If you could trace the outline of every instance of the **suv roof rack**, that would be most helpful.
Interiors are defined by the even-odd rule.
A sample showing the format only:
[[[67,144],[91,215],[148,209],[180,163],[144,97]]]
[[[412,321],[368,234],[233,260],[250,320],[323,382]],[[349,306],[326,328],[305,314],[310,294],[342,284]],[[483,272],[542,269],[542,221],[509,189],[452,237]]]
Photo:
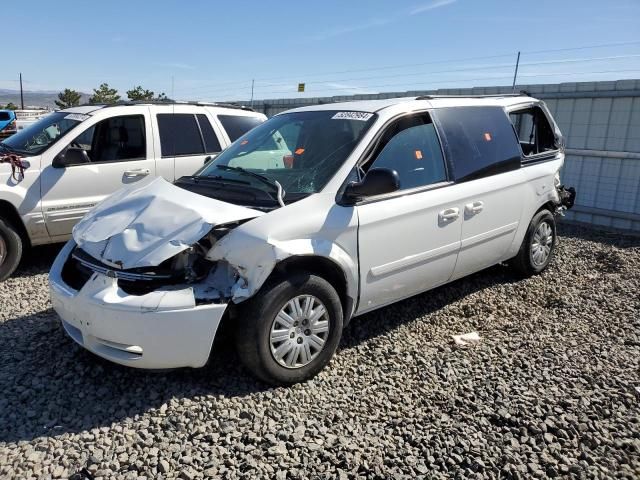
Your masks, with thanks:
[[[187,105],[210,106],[214,107],[236,109],[248,111],[255,111],[251,108],[243,105],[233,103],[215,102],[189,101],[161,100],[138,100],[134,101],[120,101],[113,104],[98,104],[86,103],[81,106],[101,106],[105,108],[117,106],[140,105]]]
[[[529,97],[531,95],[526,91],[522,90],[518,93],[489,94],[462,95],[446,95],[434,94],[422,95],[415,98],[417,100],[425,100],[441,98],[491,98],[512,97],[525,96]]]

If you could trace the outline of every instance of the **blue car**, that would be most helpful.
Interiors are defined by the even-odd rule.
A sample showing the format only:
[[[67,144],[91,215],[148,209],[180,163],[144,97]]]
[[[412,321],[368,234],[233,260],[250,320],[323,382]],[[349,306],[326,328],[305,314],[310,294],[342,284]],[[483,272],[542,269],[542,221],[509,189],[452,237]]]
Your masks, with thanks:
[[[0,138],[5,138],[16,133],[17,129],[16,122],[16,113],[12,110],[0,110]]]

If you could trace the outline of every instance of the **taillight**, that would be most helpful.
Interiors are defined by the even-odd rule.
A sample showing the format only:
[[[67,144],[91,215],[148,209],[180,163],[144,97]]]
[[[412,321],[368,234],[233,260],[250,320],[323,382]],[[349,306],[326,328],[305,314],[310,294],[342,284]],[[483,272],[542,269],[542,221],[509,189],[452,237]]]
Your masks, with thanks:
[[[283,158],[284,166],[289,169],[293,168],[294,162],[294,155],[284,155]]]
[[[16,120],[14,119],[6,125],[5,130],[11,130],[16,131]]]

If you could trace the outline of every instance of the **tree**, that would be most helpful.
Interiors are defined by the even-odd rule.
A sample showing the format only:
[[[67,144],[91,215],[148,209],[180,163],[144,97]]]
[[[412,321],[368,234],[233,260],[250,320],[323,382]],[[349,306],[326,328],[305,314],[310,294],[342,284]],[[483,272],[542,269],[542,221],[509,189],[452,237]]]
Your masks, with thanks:
[[[70,89],[66,89],[58,94],[58,100],[55,100],[55,104],[62,109],[71,107],[76,106],[80,104],[81,94],[74,90]]]
[[[154,92],[143,88],[140,86],[138,86],[126,92],[129,99],[133,101],[139,101],[152,100],[154,96]]]
[[[137,86],[127,92],[128,98],[133,101],[170,101],[164,92],[161,93],[156,96],[154,92],[143,88],[141,86]]]
[[[10,110],[17,110],[18,108],[18,106],[11,102],[9,102],[5,107],[5,109]]]
[[[89,98],[89,103],[96,104],[110,104],[117,103],[121,98],[116,89],[110,88],[107,83],[102,83],[98,89],[94,89],[94,94]]]

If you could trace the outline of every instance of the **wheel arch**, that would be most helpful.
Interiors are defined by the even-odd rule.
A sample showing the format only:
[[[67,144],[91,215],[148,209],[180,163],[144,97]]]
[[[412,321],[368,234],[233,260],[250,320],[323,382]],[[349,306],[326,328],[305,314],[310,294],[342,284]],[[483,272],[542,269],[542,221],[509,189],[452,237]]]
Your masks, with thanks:
[[[25,246],[30,246],[31,244],[29,236],[23,221],[14,205],[8,201],[0,199],[0,219],[6,220],[8,222],[15,228],[22,239]]]
[[[269,278],[276,276],[281,276],[285,277],[294,272],[307,272],[319,276],[331,284],[336,290],[341,301],[344,315],[344,326],[347,325],[352,315],[355,300],[349,291],[349,284],[346,272],[343,269],[337,262],[330,258],[317,255],[293,255],[277,263],[274,268]]]

